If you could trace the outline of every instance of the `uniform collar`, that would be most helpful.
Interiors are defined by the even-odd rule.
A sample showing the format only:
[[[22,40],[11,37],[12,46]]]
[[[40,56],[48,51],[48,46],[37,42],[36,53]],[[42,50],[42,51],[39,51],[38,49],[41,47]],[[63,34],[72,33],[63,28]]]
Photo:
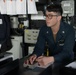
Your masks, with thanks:
[[[63,22],[60,23],[60,28],[57,34],[56,42],[58,42],[63,36],[64,38],[65,32],[65,28]]]
[[[65,36],[65,27],[63,26],[65,26],[63,22],[61,22],[60,25],[60,27],[56,37],[56,43],[63,37]],[[53,37],[52,31],[48,26],[46,29],[45,35],[46,33],[46,36],[49,36],[47,37],[51,42],[53,44],[55,44]],[[52,34],[52,35],[51,36],[51,34]]]

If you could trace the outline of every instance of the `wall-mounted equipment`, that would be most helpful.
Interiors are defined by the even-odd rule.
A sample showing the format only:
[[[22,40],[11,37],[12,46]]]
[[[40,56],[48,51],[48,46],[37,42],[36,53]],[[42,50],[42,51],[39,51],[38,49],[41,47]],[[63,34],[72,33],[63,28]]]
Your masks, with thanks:
[[[44,25],[46,24],[45,20],[31,20],[31,28],[34,29],[39,29]]]
[[[35,44],[37,42],[37,38],[39,33],[39,30],[35,29],[25,29],[24,38],[25,36],[24,41],[25,39],[25,43],[29,43],[32,44],[30,43]]]
[[[21,35],[19,32],[18,26],[19,26],[18,16],[10,16],[11,26],[11,35]]]
[[[11,28],[18,28],[18,23],[19,25],[18,18],[18,17],[11,16],[10,18],[11,22]]]
[[[61,2],[63,10],[63,16],[68,16],[66,15],[70,16],[74,16],[74,0],[65,0]]]

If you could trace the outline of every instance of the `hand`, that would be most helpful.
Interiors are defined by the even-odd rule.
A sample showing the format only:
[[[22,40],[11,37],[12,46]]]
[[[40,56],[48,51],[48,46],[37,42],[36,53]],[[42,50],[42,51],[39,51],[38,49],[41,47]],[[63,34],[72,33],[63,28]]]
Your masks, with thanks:
[[[33,64],[35,60],[37,57],[37,55],[35,54],[31,56],[27,59],[26,63],[29,64]]]
[[[54,57],[51,57],[41,56],[37,58],[36,61],[38,62],[39,66],[44,66],[50,63],[53,63],[54,61]]]

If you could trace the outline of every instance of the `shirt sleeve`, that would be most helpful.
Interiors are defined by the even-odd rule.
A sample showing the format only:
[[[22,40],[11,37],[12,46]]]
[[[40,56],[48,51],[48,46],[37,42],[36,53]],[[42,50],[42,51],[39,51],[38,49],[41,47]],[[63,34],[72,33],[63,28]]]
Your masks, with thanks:
[[[45,44],[44,31],[45,31],[43,27],[40,29],[40,30],[37,40],[37,42],[34,49],[33,54],[36,54],[38,56],[42,55],[44,52]]]

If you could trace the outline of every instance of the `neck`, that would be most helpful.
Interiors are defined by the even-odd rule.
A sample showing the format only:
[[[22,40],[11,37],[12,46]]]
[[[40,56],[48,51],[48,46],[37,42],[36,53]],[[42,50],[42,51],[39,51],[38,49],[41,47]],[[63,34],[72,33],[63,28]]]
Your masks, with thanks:
[[[57,32],[58,32],[60,27],[60,23],[57,23],[57,24],[51,27],[53,34],[57,34]]]

